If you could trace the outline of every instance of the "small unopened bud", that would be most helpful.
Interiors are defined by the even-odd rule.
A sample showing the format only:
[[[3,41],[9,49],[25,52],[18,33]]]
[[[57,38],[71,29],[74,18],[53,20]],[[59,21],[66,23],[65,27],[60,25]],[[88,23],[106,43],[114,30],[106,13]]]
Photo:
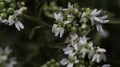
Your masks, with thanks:
[[[7,9],[5,8],[1,10],[3,11],[1,12],[6,13],[7,11]]]
[[[71,28],[72,25],[70,24],[65,25],[68,27],[66,28]]]
[[[16,8],[16,3],[12,3],[11,2],[10,7],[15,8]]]
[[[71,31],[76,32],[77,31],[76,27],[72,27],[71,30]]]
[[[82,22],[88,22],[88,19],[86,18],[82,18]]]
[[[50,63],[48,60],[46,64],[49,65]]]
[[[27,7],[22,7],[24,13],[25,12],[27,11]]]
[[[57,61],[55,64],[56,67],[59,67],[60,65],[59,61],[58,63]]]
[[[0,9],[3,9],[5,7],[5,3],[4,2],[0,2]]]
[[[51,63],[54,63],[56,61],[53,59],[52,58]]]
[[[50,64],[50,67],[55,67],[54,64]]]
[[[1,2],[5,0],[0,0],[0,2]]]
[[[45,63],[42,67],[48,67]]]
[[[89,11],[90,11],[90,8],[87,8],[84,10]]]
[[[82,24],[81,28],[83,29],[87,28],[87,25],[86,24]]]
[[[12,8],[8,8],[7,11],[8,14],[13,14],[14,13],[14,9]]]
[[[4,19],[8,18],[7,17],[7,13],[1,13],[1,17]]]

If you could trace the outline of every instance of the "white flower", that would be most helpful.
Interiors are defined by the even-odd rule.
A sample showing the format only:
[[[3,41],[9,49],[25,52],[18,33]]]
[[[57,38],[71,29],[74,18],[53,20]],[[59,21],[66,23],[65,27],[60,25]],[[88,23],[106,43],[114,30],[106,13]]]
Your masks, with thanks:
[[[73,67],[74,64],[69,62],[67,65],[67,67]]]
[[[10,26],[14,24],[15,23],[14,18],[13,14],[12,16],[11,14],[8,18],[8,25]]]
[[[101,10],[96,11],[98,10],[96,9],[94,9],[91,13],[91,15],[98,16],[101,12]]]
[[[8,22],[8,20],[7,19],[3,19],[2,22],[2,23],[7,24]]]
[[[22,7],[19,9],[14,11],[14,15],[17,16],[21,14],[22,14],[24,9]]]
[[[4,49],[4,53],[7,55],[9,55],[12,51],[13,50],[9,49],[9,47],[7,47]]]
[[[100,54],[94,54],[93,59],[92,57],[92,61],[96,61],[98,64],[101,60],[100,59]]]
[[[56,37],[57,36],[60,34],[60,38],[63,36],[64,32],[64,28],[62,27],[58,27],[57,24],[53,24],[52,31],[53,32],[54,32]]]
[[[98,47],[97,52],[104,53],[107,51],[103,48]]]
[[[54,16],[55,20],[62,21],[63,21],[63,16],[61,12],[57,13],[59,14],[55,13],[54,12]]]
[[[102,61],[102,60],[105,61],[106,61],[106,55],[104,53],[107,51],[105,49],[98,47],[97,51],[96,49],[97,53],[95,54],[94,55],[92,59],[92,61],[96,61],[98,63]]]
[[[19,21],[16,21],[15,24],[15,26],[19,32],[21,29],[24,29],[24,25]]]
[[[69,18],[74,18],[74,16],[69,14],[66,16]]]
[[[71,45],[73,46],[75,51],[78,51],[79,47],[78,44],[73,44],[75,45]]]
[[[73,5],[69,2],[68,3],[68,8],[63,9],[63,11],[69,10],[68,11],[73,9]]]
[[[104,32],[103,28],[101,24],[97,24],[96,27],[97,31],[103,33],[104,33]]]
[[[88,15],[85,13],[87,12],[83,12],[81,16],[82,18]]]
[[[75,33],[70,33],[70,40],[73,45],[74,43],[74,42],[78,37],[79,36]]]
[[[63,65],[65,65],[69,62],[68,59],[64,58],[59,62]]]
[[[15,63],[16,64],[18,63],[14,60],[17,58],[11,58],[9,62],[9,63],[6,64],[5,67],[14,67]]]
[[[61,64],[63,65],[67,65],[67,67],[74,67],[72,66],[76,63],[79,63],[79,61],[76,56],[72,56],[74,57],[68,57],[72,60],[69,60],[65,58],[60,61]]]
[[[98,10],[96,9],[94,9],[91,13],[90,15],[91,25],[94,25],[96,22],[96,27],[98,32],[104,32],[104,31],[101,24],[106,23],[110,22],[108,21],[110,20],[105,20],[109,17],[107,15],[101,16],[103,17],[98,17],[98,16],[101,12],[101,10],[96,11]]]
[[[4,49],[0,48],[0,63],[4,63],[3,62],[8,60],[8,56],[11,52],[12,50],[8,48],[10,47],[7,47],[3,50]]]
[[[82,58],[85,58],[85,56],[88,52],[89,50],[83,47],[80,51],[81,55],[82,53]]]
[[[88,54],[88,59],[91,59],[94,54],[94,52],[93,43],[91,42],[89,42],[88,45],[90,48]]]
[[[68,54],[69,55],[73,54],[73,48],[68,46],[67,47],[63,49],[64,53],[64,54]]]
[[[15,26],[19,32],[21,29],[24,29],[24,25],[18,20],[17,21],[17,17],[13,16],[15,15],[10,15],[8,19],[8,25],[10,26],[14,24],[15,24]],[[15,18],[16,18],[16,19],[15,19]]]
[[[80,22],[86,22],[87,14],[86,12],[83,12],[80,19]]]
[[[68,9],[73,9],[73,5],[69,2],[68,3]]]
[[[82,38],[81,36],[79,40],[79,45],[83,45],[87,44],[87,39],[88,39],[84,34]]]
[[[91,49],[88,54],[88,59],[91,59],[93,57],[94,53],[94,49]]]

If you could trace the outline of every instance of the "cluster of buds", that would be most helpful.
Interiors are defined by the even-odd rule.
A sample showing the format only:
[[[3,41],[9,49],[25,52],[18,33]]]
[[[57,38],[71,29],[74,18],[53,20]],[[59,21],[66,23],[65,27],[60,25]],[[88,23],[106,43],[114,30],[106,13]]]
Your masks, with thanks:
[[[4,49],[0,48],[0,67],[14,67],[15,64],[16,66],[17,62],[14,60],[17,58],[13,57],[14,58],[9,58],[9,56],[12,51],[13,50],[9,49],[9,47],[7,47],[3,50]]]
[[[103,34],[106,33],[103,29],[102,26],[102,24],[107,23],[110,21],[106,19],[109,17],[106,15],[102,15],[102,11],[100,10],[95,9],[93,10],[89,8],[82,8],[80,9],[77,4],[72,5],[71,3],[68,3],[68,8],[66,8],[59,12],[58,13],[54,13],[55,22],[57,23],[53,24],[52,31],[54,34],[55,32],[55,36],[60,36],[60,38],[64,36],[65,31],[70,32],[67,34],[69,34],[68,38],[67,43],[69,43],[64,49],[63,47],[64,54],[67,55],[67,58],[62,59],[60,62],[62,65],[67,65],[67,67],[74,67],[74,64],[77,64],[81,66],[81,65],[85,66],[85,62],[83,63],[83,61],[87,58],[89,62],[95,63],[99,63],[103,61],[106,61],[106,57],[105,54],[106,50],[104,48],[100,48],[99,46],[94,45],[93,41],[89,41],[90,38],[88,37],[89,38],[85,37],[96,27],[96,29],[98,32]],[[101,67],[110,67],[110,65],[104,65]],[[90,65],[88,66],[92,66],[94,64],[89,63]],[[81,64],[82,62],[83,64]]]
[[[16,25],[14,26],[18,29],[17,30],[21,31],[19,30],[24,29],[24,25],[20,22],[21,18],[20,18],[24,13],[27,9],[25,6],[25,4],[26,3],[15,0],[0,0],[0,22],[1,22],[10,26],[14,24]]]
[[[60,63],[55,61],[54,59],[50,59],[52,60],[48,61],[43,65],[40,67],[60,67]]]

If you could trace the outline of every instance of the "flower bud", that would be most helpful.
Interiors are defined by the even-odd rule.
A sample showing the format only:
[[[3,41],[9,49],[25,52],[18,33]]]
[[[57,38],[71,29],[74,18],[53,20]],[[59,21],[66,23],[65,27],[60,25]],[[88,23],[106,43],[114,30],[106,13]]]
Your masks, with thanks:
[[[5,3],[4,2],[0,2],[0,9],[3,9],[5,7]]]
[[[87,25],[86,24],[82,24],[81,28],[83,29],[87,28]]]
[[[66,28],[71,28],[72,25],[70,24],[65,25],[68,27]]]
[[[25,6],[25,2],[18,2],[17,4],[19,8]]]
[[[89,11],[90,11],[90,8],[87,8],[84,10]]]
[[[50,63],[48,60],[46,64],[49,65]]]
[[[12,8],[8,8],[7,11],[8,14],[13,14],[14,13],[14,9]]]
[[[54,63],[56,61],[53,59],[51,59],[51,63]]]
[[[1,10],[3,11],[1,12],[6,13],[7,11],[7,9],[5,8]]]
[[[45,63],[42,67],[48,67]]]
[[[11,3],[15,2],[15,0],[5,0],[6,3]]]
[[[4,19],[8,18],[7,17],[7,13],[1,13],[1,17]]]
[[[77,31],[76,27],[72,27],[71,30],[71,31],[76,32]]]
[[[58,63],[57,61],[55,64],[56,67],[59,67],[60,65],[59,61]]]
[[[50,67],[55,67],[54,64],[50,64]]]
[[[27,11],[27,7],[22,7],[24,13],[25,12]]]
[[[15,8],[16,8],[16,4],[15,3],[11,3],[10,6],[10,7]]]
[[[1,2],[5,0],[0,0],[0,2]]]

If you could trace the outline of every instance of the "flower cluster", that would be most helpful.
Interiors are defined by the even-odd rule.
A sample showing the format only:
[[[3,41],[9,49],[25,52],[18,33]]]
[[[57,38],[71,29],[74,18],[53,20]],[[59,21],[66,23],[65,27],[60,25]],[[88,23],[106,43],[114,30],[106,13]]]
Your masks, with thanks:
[[[97,31],[103,34],[106,33],[103,29],[102,24],[107,23],[110,21],[106,19],[109,17],[107,15],[101,16],[102,15],[102,11],[100,10],[95,9],[93,10],[89,8],[84,8],[80,9],[77,7],[72,7],[74,6],[70,3],[68,3],[68,8],[64,9],[62,9],[64,10],[58,13],[54,13],[54,17],[56,21],[55,22],[57,23],[53,24],[52,31],[53,32],[54,32],[56,37],[57,36],[60,34],[60,39],[63,35],[65,30],[69,30],[71,32],[80,32],[85,34],[85,33],[87,34],[90,29],[91,28],[95,26],[96,26]]]
[[[14,0],[0,0],[0,22],[1,22],[10,26],[14,24],[18,31],[21,31],[19,30],[24,29],[24,25],[22,24],[20,20],[21,20],[20,16],[21,18],[21,15],[23,15],[27,8],[25,7],[25,3],[23,2],[18,1]]]
[[[16,64],[18,63],[14,60],[17,59],[15,57],[11,58],[9,58],[9,56],[12,51],[13,50],[9,49],[9,47],[7,47],[3,50],[4,49],[0,48],[0,67],[14,67],[15,63]]]
[[[55,32],[55,36],[60,36],[60,38],[64,35],[65,31],[69,32],[68,35],[69,33],[68,40],[68,45],[64,48],[63,49],[65,55],[67,55],[67,58],[64,58],[59,62],[63,65],[67,65],[67,67],[73,67],[75,63],[76,64],[82,63],[80,62],[86,58],[91,62],[95,63],[99,63],[103,61],[106,61],[106,57],[105,54],[106,50],[103,48],[98,47],[100,46],[95,46],[92,40],[91,42],[89,37],[86,36],[90,33],[91,30],[92,32],[92,28],[96,27],[96,29],[98,32],[103,34],[106,33],[103,29],[102,26],[102,24],[107,23],[110,21],[106,19],[109,17],[106,15],[102,16],[102,11],[100,10],[95,9],[93,10],[89,8],[84,8],[80,9],[76,4],[74,5],[73,5],[70,3],[68,3],[68,8],[63,9],[62,11],[58,13],[54,13],[55,22],[57,23],[53,24],[52,31],[54,34]],[[103,66],[108,66],[108,67],[111,65],[105,65]]]
[[[90,41],[89,43],[88,41],[89,37],[88,39],[85,35],[81,37],[80,37],[75,33],[71,33],[70,36],[70,43],[67,45],[68,46],[63,49],[64,53],[64,54],[68,55],[68,59],[64,58],[63,61],[62,59],[60,63],[63,65],[66,65],[67,63],[67,67],[73,67],[73,64],[78,63],[80,63],[78,62],[82,60],[80,59],[85,59],[86,57],[91,60],[93,61],[91,62],[97,62],[98,63],[102,61],[102,60],[105,61],[106,61],[106,57],[105,54],[106,50],[102,48],[94,46],[93,44],[94,43]],[[72,58],[72,62],[71,60]],[[73,61],[74,59],[74,63]],[[69,64],[68,62],[69,60]]]

